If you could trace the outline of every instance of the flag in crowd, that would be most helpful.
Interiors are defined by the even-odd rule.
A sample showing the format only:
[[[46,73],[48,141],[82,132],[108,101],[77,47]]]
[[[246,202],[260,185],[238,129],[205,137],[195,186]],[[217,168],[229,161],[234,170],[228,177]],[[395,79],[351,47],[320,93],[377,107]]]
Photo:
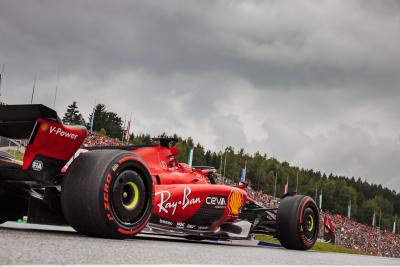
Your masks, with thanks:
[[[319,197],[319,207],[322,211],[322,187],[321,189],[321,193]]]
[[[247,161],[246,160],[245,167],[241,169],[240,177],[240,181],[243,182],[245,182],[246,178],[247,165]]]
[[[351,218],[351,199],[350,199],[348,204],[348,208],[347,217],[350,218]]]
[[[191,148],[190,152],[189,150],[188,160],[188,164],[191,168],[193,160],[193,156],[194,148]]]
[[[397,232],[396,231],[396,225],[397,219],[397,215],[396,215],[394,220],[393,227],[393,233]]]
[[[127,124],[126,130],[125,133],[125,140],[128,140],[129,142],[130,132],[131,124],[131,120],[129,120]]]
[[[276,193],[277,179],[277,173],[275,170],[275,176],[274,189],[274,193],[273,198],[276,199]]]
[[[93,112],[89,122],[89,127],[91,131],[93,131],[93,127],[95,114],[95,109],[93,109]]]
[[[122,130],[123,128],[122,133],[122,137],[121,135],[122,142],[124,142],[126,138],[126,113],[125,113],[123,125]]]
[[[96,99],[94,105],[92,115],[89,122],[89,127],[92,133],[93,129],[95,115],[96,103]]]
[[[317,200],[318,196],[317,186],[316,185],[315,191],[315,195],[314,199],[317,204],[318,200],[318,198]]]
[[[376,225],[376,215],[375,208],[373,213],[372,220],[372,227],[375,227]]]
[[[288,177],[287,175],[287,180],[284,187],[284,194],[287,194],[288,192]]]

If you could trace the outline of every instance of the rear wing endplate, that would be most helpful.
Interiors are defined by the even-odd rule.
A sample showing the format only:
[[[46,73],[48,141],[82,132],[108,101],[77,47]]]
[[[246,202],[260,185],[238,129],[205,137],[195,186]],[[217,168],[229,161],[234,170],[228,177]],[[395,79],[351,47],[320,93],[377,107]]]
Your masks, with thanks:
[[[28,139],[30,136],[37,120],[39,118],[57,122],[61,123],[61,122],[57,115],[56,111],[53,110],[43,105],[39,104],[33,104],[29,105],[28,104],[24,105],[0,105],[0,136],[13,139]]]

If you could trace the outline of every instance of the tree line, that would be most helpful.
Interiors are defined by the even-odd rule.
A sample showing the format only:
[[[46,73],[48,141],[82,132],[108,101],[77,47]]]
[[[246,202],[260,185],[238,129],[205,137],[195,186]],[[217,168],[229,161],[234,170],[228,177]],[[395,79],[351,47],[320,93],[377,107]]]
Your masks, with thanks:
[[[216,151],[206,150],[200,143],[194,144],[192,138],[186,139],[178,138],[177,146],[180,152],[178,160],[185,162],[190,149],[194,147],[193,165],[201,165],[212,166],[231,180],[239,183],[240,171],[246,164],[247,168],[246,180],[251,182],[251,187],[256,190],[260,190],[272,196],[275,190],[275,179],[276,177],[276,197],[282,197],[285,185],[288,181],[289,192],[295,192],[297,187],[297,193],[311,196],[319,203],[322,193],[322,209],[335,214],[348,215],[348,206],[351,205],[351,217],[361,223],[371,225],[373,214],[376,214],[376,225],[391,232],[396,214],[400,214],[400,194],[379,184],[369,183],[360,177],[348,177],[322,173],[320,171],[292,166],[286,161],[281,162],[274,158],[258,152],[251,154],[246,153],[243,149],[236,150],[230,146],[223,151]],[[142,140],[143,136],[137,136],[132,139]]]
[[[361,223],[371,225],[373,214],[376,214],[376,225],[391,231],[396,214],[400,214],[400,194],[379,184],[370,183],[359,177],[348,177],[322,173],[320,171],[292,166],[286,161],[280,161],[263,153],[257,152],[253,154],[248,154],[242,149],[236,150],[232,147],[228,147],[223,151],[213,151],[206,149],[199,143],[195,144],[194,140],[190,137],[186,139],[173,135],[179,140],[175,145],[180,151],[177,161],[186,162],[190,149],[194,148],[193,161],[193,166],[213,166],[226,177],[235,182],[239,181],[240,170],[247,164],[247,181],[251,182],[251,187],[256,190],[261,190],[265,193],[273,195],[275,190],[275,178],[276,176],[276,197],[282,197],[285,184],[288,180],[290,192],[295,192],[298,179],[297,193],[311,196],[319,203],[319,197],[322,193],[322,210],[347,216],[348,212],[348,206],[351,202],[351,217]],[[93,130],[102,134],[121,139],[123,131],[123,121],[116,113],[108,111],[104,104],[97,104],[89,118],[89,122],[93,121]],[[67,109],[63,119],[63,123],[91,126],[83,118],[78,109],[76,102],[73,102]],[[152,145],[153,141],[149,134],[141,134],[137,135],[131,134],[128,143],[136,145]]]
[[[115,113],[107,110],[105,104],[97,104],[89,116],[88,121],[85,120],[80,112],[76,101],[73,101],[73,103],[67,107],[67,109],[62,119],[63,123],[73,125],[82,125],[88,128],[105,135],[109,136],[113,138],[117,138],[121,139],[123,132],[123,122],[122,118]]]

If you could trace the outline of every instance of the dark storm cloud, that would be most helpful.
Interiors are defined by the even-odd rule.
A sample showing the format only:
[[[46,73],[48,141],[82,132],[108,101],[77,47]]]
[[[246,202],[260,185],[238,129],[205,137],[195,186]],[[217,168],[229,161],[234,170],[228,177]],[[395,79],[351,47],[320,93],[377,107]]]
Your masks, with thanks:
[[[310,168],[353,176],[360,176],[400,190],[396,161],[399,157],[400,71],[400,6],[396,1],[163,1],[4,1],[0,2],[0,64],[5,63],[6,69],[1,98],[10,103],[29,102],[34,75],[38,77],[35,101],[52,106],[58,76],[59,92],[56,108],[60,113],[75,99],[86,117],[95,101],[103,103],[121,115],[133,113],[135,131],[156,134],[163,132],[192,136],[210,148],[220,149],[223,143],[245,148],[251,152],[259,150],[272,156]]]
[[[49,1],[27,1],[22,4],[14,1],[3,1],[1,10],[1,47],[6,61],[12,60],[29,73],[33,70],[40,72],[46,71],[55,73],[58,66],[63,73],[79,73],[101,77],[133,67],[141,68],[164,75],[169,75],[177,71],[195,73],[219,70],[243,77],[262,88],[266,85],[295,88],[302,86],[322,85],[326,88],[362,82],[359,86],[374,82],[378,87],[382,82],[396,84],[400,81],[390,71],[390,65],[371,67],[383,61],[399,65],[399,58],[389,53],[398,51],[394,42],[388,42],[382,51],[376,50],[370,53],[381,34],[374,36],[375,32],[362,25],[347,28],[335,21],[326,25],[323,17],[318,16],[318,7],[330,19],[335,19],[350,23],[354,22],[346,15],[359,16],[343,5],[342,14],[329,15],[323,8],[331,8],[326,6],[279,3],[248,2],[254,7],[245,9],[245,2],[219,2],[209,1],[198,6],[192,3],[174,4],[176,8],[143,2],[91,2],[71,1],[60,3]],[[289,11],[284,7],[298,9],[298,13]],[[379,19],[378,23],[383,25],[391,23]],[[268,9],[274,10],[276,14],[271,15]],[[262,17],[263,9],[267,14]]]

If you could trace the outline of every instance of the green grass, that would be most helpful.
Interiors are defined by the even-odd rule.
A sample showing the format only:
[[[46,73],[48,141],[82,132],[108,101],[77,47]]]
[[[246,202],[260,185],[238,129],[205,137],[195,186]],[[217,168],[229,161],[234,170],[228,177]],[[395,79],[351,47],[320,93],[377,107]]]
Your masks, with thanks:
[[[22,161],[23,159],[24,153],[21,152],[17,150],[7,150],[4,152],[6,152],[13,156],[18,160]]]
[[[328,243],[317,242],[312,249],[312,250],[319,251],[331,252],[342,253],[353,254],[368,255],[367,253],[363,252],[357,250],[344,247],[335,245]],[[264,241],[276,244],[277,244],[281,243],[276,239],[271,236],[265,235],[258,235],[254,238],[257,240]]]
[[[320,251],[334,252],[341,253],[354,254],[365,255],[369,255],[367,253],[353,249],[348,248],[328,243],[327,243],[318,242],[314,245],[313,250]]]

